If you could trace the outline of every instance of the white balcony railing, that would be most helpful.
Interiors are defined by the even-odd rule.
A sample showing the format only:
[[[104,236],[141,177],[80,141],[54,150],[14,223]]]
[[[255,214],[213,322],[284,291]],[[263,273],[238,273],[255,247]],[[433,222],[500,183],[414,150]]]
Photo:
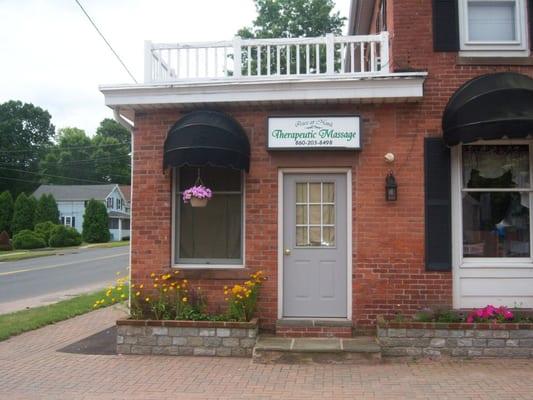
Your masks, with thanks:
[[[258,78],[267,78],[278,79],[286,77],[335,76],[345,75],[356,76],[369,76],[389,73],[389,56],[388,31],[376,35],[356,36],[336,36],[329,34],[324,37],[304,38],[258,39],[242,39],[238,37],[231,41],[168,44],[145,42],[145,82],[199,81],[212,79],[239,80]]]

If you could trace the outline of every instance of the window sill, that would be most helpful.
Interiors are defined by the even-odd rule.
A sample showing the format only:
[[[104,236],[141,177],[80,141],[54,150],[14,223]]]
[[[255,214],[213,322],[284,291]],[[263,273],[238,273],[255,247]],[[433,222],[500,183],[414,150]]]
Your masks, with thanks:
[[[234,265],[226,265],[214,267],[215,266],[199,265],[195,265],[192,268],[190,264],[188,265],[173,265],[172,268],[180,270],[180,278],[195,280],[196,279],[219,280],[244,280],[249,279],[249,275],[253,272],[250,268],[245,267],[241,265],[236,266]]]
[[[521,52],[493,52],[459,51],[457,59],[457,64],[460,65],[533,65],[533,57],[531,57],[529,51]]]
[[[512,262],[508,261],[485,261],[482,260],[478,261],[464,261],[460,266],[461,269],[533,269],[533,262],[521,261]]]

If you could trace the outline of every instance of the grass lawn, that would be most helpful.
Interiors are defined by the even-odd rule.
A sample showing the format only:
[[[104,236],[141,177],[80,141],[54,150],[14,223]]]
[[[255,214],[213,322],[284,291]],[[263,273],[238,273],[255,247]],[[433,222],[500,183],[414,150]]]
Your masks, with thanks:
[[[0,341],[21,333],[32,330],[79,315],[92,311],[94,302],[105,297],[105,290],[93,293],[81,295],[76,297],[53,304],[3,315],[0,315]]]
[[[114,241],[112,242],[103,243],[89,244],[85,244],[87,243],[82,244],[82,247],[93,248],[111,248],[127,246],[131,243],[128,241]]]
[[[115,242],[99,243],[93,244],[83,243],[79,246],[56,248],[51,248],[27,250],[0,251],[0,262],[15,261],[46,256],[55,255],[68,250],[72,250],[80,248],[112,248],[125,246],[129,246],[129,241],[119,241]]]

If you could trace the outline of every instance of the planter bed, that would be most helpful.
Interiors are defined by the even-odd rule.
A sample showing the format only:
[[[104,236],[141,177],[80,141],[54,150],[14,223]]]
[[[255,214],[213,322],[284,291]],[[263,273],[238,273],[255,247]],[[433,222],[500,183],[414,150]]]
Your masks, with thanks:
[[[220,356],[251,357],[253,348],[256,341],[258,329],[258,320],[255,318],[248,322],[197,321],[173,320],[137,320],[125,319],[117,321],[117,354],[123,354],[183,355],[190,356]]]
[[[459,357],[510,357],[533,358],[533,323],[446,323],[424,322],[398,322],[388,321],[379,317],[377,327],[378,341],[381,347],[383,356],[434,357],[446,356]]]

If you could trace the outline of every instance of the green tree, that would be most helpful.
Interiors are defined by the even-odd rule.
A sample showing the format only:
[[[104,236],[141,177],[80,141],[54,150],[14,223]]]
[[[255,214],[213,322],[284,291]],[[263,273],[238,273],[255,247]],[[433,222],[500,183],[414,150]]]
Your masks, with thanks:
[[[14,203],[13,198],[10,192],[6,190],[0,194],[0,232],[5,231],[9,233],[11,232],[11,222],[13,217],[13,213]]]
[[[55,132],[55,128],[51,123],[51,115],[46,111],[32,104],[13,100],[0,104],[0,192],[9,189],[14,197],[23,192],[32,192],[39,184],[39,179],[35,174],[39,172],[39,163],[48,150]]]
[[[38,200],[37,206],[35,212],[35,216],[34,223],[36,224],[48,221],[52,222],[54,224],[59,224],[59,212],[57,204],[52,194],[43,194]]]
[[[238,31],[238,35],[244,38],[280,38],[303,37],[311,37],[322,36],[328,33],[340,35],[346,18],[340,16],[339,12],[332,13],[335,5],[334,0],[255,0],[255,6],[258,14],[251,27],[244,27]]]
[[[83,230],[82,234],[83,240],[89,243],[97,243],[108,242],[110,239],[110,234],[108,224],[108,216],[106,206],[101,202],[94,199],[90,199],[85,209],[82,231]]]
[[[18,195],[14,204],[14,208],[13,217],[12,221],[11,228],[13,235],[18,233],[23,230],[33,230],[34,226],[34,218],[36,202],[34,197],[29,197],[23,192]]]
[[[93,152],[92,143],[90,139],[82,129],[68,127],[60,129],[57,138],[57,143],[46,155],[44,159],[40,162],[43,183],[66,184],[82,184],[86,181],[96,180],[95,168],[91,159]]]
[[[340,35],[346,18],[340,16],[340,12],[334,12],[334,0],[254,0],[256,8],[258,14],[251,27],[245,27],[239,30],[237,35],[245,39],[256,38],[280,38],[319,37],[330,33]],[[270,67],[271,73],[277,73],[277,62],[279,61],[281,75],[287,74],[287,68],[291,68],[289,72],[293,74],[297,72],[296,50],[292,49],[290,55],[289,66],[287,66],[287,49],[281,49],[279,59],[275,48],[271,46],[270,53],[271,62]],[[251,74],[257,74],[258,52],[257,48],[252,48],[250,55],[251,61]],[[301,46],[299,55],[300,61],[300,73],[306,73],[306,68],[306,50],[305,46]],[[261,66],[261,74],[267,74],[267,49],[264,45],[261,50],[261,58],[263,62]],[[326,67],[325,60],[326,49],[321,45],[319,60],[320,72],[325,72]],[[316,71],[316,51],[311,51],[309,55],[309,62],[312,71]],[[248,53],[244,52],[241,62],[242,73],[247,75]],[[340,64],[334,67],[339,68]]]
[[[127,145],[129,147],[131,144],[131,136],[129,131],[113,119],[106,118],[100,122],[100,124],[96,131],[96,137],[106,137],[116,139],[120,143]]]

